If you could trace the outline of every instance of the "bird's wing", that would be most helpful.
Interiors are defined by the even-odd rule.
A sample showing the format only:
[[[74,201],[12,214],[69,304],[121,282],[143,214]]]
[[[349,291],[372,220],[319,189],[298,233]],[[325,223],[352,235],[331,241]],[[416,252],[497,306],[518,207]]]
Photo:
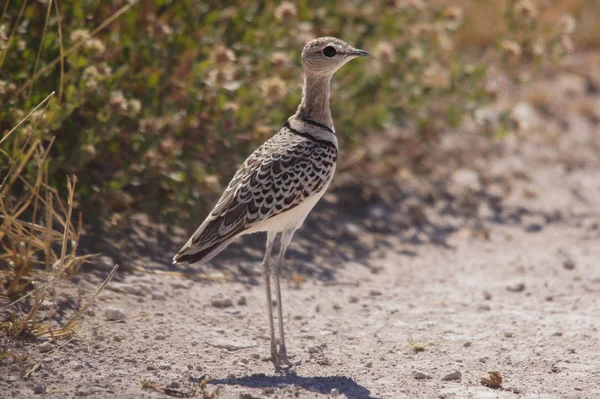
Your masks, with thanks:
[[[337,148],[322,143],[282,131],[263,144],[247,159],[237,172],[216,205],[207,218],[175,257],[174,262],[193,263],[204,262],[216,255],[237,236],[261,222],[295,207],[312,195],[321,191],[333,177],[337,155]]]

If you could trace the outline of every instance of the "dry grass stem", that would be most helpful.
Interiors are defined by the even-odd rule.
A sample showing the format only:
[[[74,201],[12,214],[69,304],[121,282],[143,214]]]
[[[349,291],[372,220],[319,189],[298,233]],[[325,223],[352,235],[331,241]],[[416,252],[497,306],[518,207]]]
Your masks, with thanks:
[[[0,273],[8,297],[20,297],[7,307],[15,310],[0,325],[0,331],[13,335],[28,333],[36,335],[49,333],[53,338],[70,334],[76,321],[97,297],[99,292],[60,329],[53,331],[51,324],[54,309],[50,310],[45,322],[37,315],[48,293],[54,291],[60,281],[73,275],[93,255],[77,256],[77,249],[82,227],[82,214],[78,215],[76,222],[72,222],[77,178],[73,176],[67,178],[67,198],[66,206],[57,191],[49,185],[49,153],[54,141],[52,137],[46,144],[40,138],[34,138],[34,132],[41,118],[55,94],[53,91],[0,140],[3,145],[36,111],[43,110],[40,115],[33,123],[32,129],[15,155],[11,156],[8,151],[2,151],[10,167],[3,179],[0,188],[0,246],[3,250],[0,256],[0,263],[6,266]],[[104,288],[116,271],[115,267],[99,291]]]

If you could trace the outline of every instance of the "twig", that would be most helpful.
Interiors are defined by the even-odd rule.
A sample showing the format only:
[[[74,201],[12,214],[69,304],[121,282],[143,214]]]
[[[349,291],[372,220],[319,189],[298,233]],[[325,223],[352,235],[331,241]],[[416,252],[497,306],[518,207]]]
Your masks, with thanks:
[[[36,111],[39,109],[51,99],[52,99],[55,94],[55,91],[53,91],[41,102],[27,115],[1,139],[0,140],[0,145],[24,122]]]

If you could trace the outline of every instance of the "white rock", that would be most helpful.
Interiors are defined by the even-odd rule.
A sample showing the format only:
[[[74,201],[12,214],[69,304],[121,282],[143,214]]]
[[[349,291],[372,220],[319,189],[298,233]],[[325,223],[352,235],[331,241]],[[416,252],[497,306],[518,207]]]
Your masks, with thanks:
[[[481,189],[481,185],[478,174],[474,170],[466,169],[462,168],[464,169],[460,169],[453,173],[452,178],[453,182],[458,185],[464,188],[467,188],[474,191],[478,191]]]
[[[105,311],[105,315],[107,319],[116,321],[125,319],[128,317],[126,311],[120,308],[110,306],[108,307],[107,307]]]
[[[114,267],[115,263],[113,259],[113,258],[110,257],[105,255],[103,255],[99,257],[98,256],[97,261],[98,265],[102,267],[111,269]]]
[[[166,296],[165,293],[162,292],[157,290],[155,290],[151,292],[151,296],[153,300],[166,300]]]
[[[498,111],[492,107],[482,107],[475,110],[474,115],[475,122],[486,129],[495,129],[499,124],[499,119],[500,119]]]
[[[534,107],[530,104],[526,102],[520,102],[515,105],[511,111],[510,116],[510,121],[514,124],[516,129],[520,131],[526,131],[530,129],[538,122],[539,118],[538,114]]]
[[[359,238],[361,235],[360,227],[353,223],[347,223],[344,227],[344,233],[349,237],[355,239]]]

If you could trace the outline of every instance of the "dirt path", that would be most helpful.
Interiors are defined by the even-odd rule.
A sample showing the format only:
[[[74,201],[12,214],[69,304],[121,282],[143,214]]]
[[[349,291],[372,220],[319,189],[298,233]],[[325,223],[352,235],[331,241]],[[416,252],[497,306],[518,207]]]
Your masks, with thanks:
[[[255,241],[251,258],[225,260],[219,270],[234,280],[227,282],[194,281],[177,276],[125,273],[105,291],[89,313],[81,334],[71,341],[47,344],[40,341],[3,341],[3,345],[17,353],[30,353],[25,365],[6,357],[0,364],[0,391],[3,397],[32,397],[35,389],[46,390],[46,397],[167,397],[189,393],[194,383],[211,378],[204,391],[205,398],[219,388],[218,398],[323,398],[327,397],[372,398],[600,398],[600,178],[600,166],[581,149],[574,164],[557,145],[507,140],[504,153],[488,166],[457,173],[451,185],[463,199],[496,192],[503,201],[463,202],[462,208],[472,207],[469,218],[452,210],[444,200],[411,208],[421,222],[400,230],[376,233],[377,220],[394,221],[407,215],[406,207],[369,208],[367,219],[340,214],[342,235],[350,238],[332,244],[329,240],[312,257],[306,255],[307,242],[317,240],[309,228],[323,219],[314,217],[292,246],[287,267],[299,271],[295,276],[288,274],[284,284],[284,310],[289,351],[302,363],[287,375],[276,375],[269,360],[265,301],[258,265],[262,243]],[[485,388],[479,379],[490,371],[497,371],[503,376],[502,389]],[[130,318],[126,322],[106,323],[107,307],[122,308]],[[92,292],[97,281],[84,278],[79,285],[83,293]],[[371,249],[358,256],[355,251],[341,260],[333,256],[363,246]],[[141,380],[161,385],[161,390],[141,389]],[[56,301],[76,302],[77,294],[63,294]],[[588,146],[586,140],[578,140],[578,149]],[[33,369],[27,380],[19,373]]]

